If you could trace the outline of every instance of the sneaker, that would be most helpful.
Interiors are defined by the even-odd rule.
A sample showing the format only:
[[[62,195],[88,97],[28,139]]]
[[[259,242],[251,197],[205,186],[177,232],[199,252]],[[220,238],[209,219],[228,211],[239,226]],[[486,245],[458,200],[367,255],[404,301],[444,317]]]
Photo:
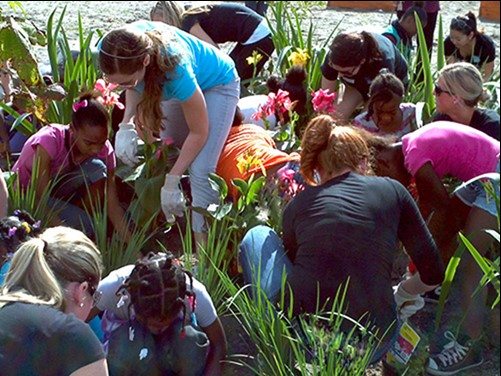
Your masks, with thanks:
[[[454,375],[462,371],[481,365],[483,363],[483,359],[479,349],[472,340],[467,341],[463,346],[456,339],[453,333],[447,330],[444,335],[450,342],[445,345],[440,353],[433,355],[429,358],[426,370],[430,375]]]
[[[432,290],[427,292],[422,295],[424,299],[424,301],[429,303],[438,304],[439,302],[441,291],[441,286],[439,286]]]

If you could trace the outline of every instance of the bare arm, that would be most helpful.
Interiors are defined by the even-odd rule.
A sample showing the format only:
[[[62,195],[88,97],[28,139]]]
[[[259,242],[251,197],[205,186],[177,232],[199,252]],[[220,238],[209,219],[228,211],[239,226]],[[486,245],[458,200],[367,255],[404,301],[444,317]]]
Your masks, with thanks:
[[[450,197],[441,180],[435,172],[431,163],[427,161],[417,172],[415,176],[416,185],[419,195],[419,207],[422,214],[426,217],[433,211],[442,210],[447,210],[450,202]]]
[[[206,42],[216,47],[217,48],[219,48],[218,44],[215,42],[213,40],[203,29],[199,23],[197,22],[196,24],[192,26],[189,32],[191,35],[195,36],[201,40]]]
[[[126,106],[123,119],[122,122],[127,123],[132,122],[132,118],[133,119],[137,112],[137,107],[141,100],[141,94],[134,90],[126,90]]]
[[[363,103],[363,98],[359,91],[349,85],[345,85],[345,89],[342,98],[340,102],[337,106],[335,115],[336,119],[342,122],[347,122],[356,108]]]
[[[183,112],[189,129],[189,133],[180,151],[180,155],[169,173],[175,175],[182,175],[187,169],[203,147],[207,140],[209,127],[208,122],[208,117],[205,100],[199,87],[198,86],[195,92],[187,101],[182,103]]]
[[[51,177],[50,174],[51,168],[50,168],[52,160],[48,153],[42,146],[38,145],[35,154],[33,161],[32,172],[31,180],[35,179],[36,183],[36,196],[39,200],[43,195],[44,191],[46,190],[49,183]],[[37,168],[38,170],[38,175],[33,177],[33,174]]]
[[[337,91],[337,80],[329,80],[323,76],[322,75],[321,86],[323,90],[327,89],[331,92],[333,92]]]
[[[3,172],[0,168],[0,218],[3,218],[7,216],[8,208],[8,191],[6,183],[3,177]]]
[[[122,235],[124,239],[128,242],[131,237],[127,223],[125,213],[120,204],[116,187],[114,172],[113,171],[109,173],[107,180],[107,207],[108,215],[114,227],[115,231]]]
[[[203,330],[207,335],[209,339],[210,343],[210,350],[207,361],[207,364],[204,371],[204,375],[208,376],[217,375],[221,375],[221,361],[226,358],[227,345],[224,330],[218,317],[212,324],[207,327],[203,328]]]
[[[107,376],[109,375],[108,370],[106,359],[102,359],[87,365],[73,372],[70,376]]]
[[[494,61],[488,63],[486,63],[483,68],[483,81],[486,82],[490,79],[494,69]]]

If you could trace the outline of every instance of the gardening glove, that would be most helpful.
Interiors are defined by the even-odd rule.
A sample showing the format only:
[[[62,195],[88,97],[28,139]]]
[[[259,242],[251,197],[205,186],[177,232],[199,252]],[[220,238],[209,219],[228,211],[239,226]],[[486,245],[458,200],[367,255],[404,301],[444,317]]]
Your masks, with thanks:
[[[120,123],[118,132],[116,133],[115,140],[115,151],[116,155],[121,161],[127,165],[132,167],[138,163],[139,159],[137,153],[139,138],[138,134],[133,123]]]
[[[409,294],[402,286],[402,282],[393,287],[394,293],[394,297],[397,307],[397,313],[402,321],[406,321],[410,317],[418,311],[424,307],[424,299],[418,294]]]
[[[181,217],[184,213],[186,202],[184,196],[180,187],[180,182],[181,176],[166,174],[164,185],[161,189],[161,202],[162,210],[166,218],[169,223],[173,223],[175,220],[175,216]]]

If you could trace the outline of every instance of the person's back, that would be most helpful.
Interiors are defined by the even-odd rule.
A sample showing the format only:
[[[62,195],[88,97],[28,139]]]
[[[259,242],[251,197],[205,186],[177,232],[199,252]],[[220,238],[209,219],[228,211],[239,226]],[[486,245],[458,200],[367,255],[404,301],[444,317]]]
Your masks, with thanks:
[[[346,301],[349,305],[348,314],[358,320],[365,312],[371,312],[370,318],[381,328],[386,329],[396,317],[391,281],[392,264],[396,256],[404,188],[399,184],[389,179],[364,176],[351,172],[333,179],[321,186],[307,188],[294,199],[284,212],[284,235],[291,231],[295,232],[295,240],[297,251],[292,272],[288,278],[294,293],[294,303],[303,310],[314,313],[317,302],[317,281],[319,285],[321,306],[328,298],[333,299],[340,285],[350,279]],[[287,248],[288,237],[284,236],[284,242]]]
[[[214,42],[219,43],[233,42],[244,43],[247,41],[259,24],[264,18],[244,5],[233,3],[222,3],[209,6],[206,12],[200,11],[189,10],[183,13],[181,28],[188,33],[195,24],[199,23],[202,28],[211,38]]]
[[[87,324],[79,320],[73,315],[67,315],[53,307],[17,302],[5,306],[0,311],[0,367],[2,375],[38,375],[42,376],[69,375],[85,364],[93,363],[103,357],[102,349],[97,339]],[[78,349],[85,349],[83,352]]]
[[[500,149],[499,142],[480,131],[468,126],[451,122],[440,121],[431,123],[413,132],[406,135],[402,138],[402,149],[407,170],[414,176],[419,169],[427,162],[431,162],[434,170],[439,178],[449,175],[460,179],[464,182],[482,174],[494,171],[499,155]]]

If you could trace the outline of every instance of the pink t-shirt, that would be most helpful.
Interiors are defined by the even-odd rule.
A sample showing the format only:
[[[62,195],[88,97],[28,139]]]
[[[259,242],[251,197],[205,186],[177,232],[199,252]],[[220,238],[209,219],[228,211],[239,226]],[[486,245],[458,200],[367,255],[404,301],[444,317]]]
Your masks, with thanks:
[[[437,121],[429,124],[413,132],[406,135],[402,138],[402,149],[407,170],[414,176],[425,163],[430,162],[439,178],[449,175],[459,179],[464,182],[485,173],[494,172],[499,159],[500,145],[498,141],[471,127],[447,121]]]
[[[65,133],[69,128],[69,126],[59,125],[49,125],[42,128],[28,139],[23,147],[19,158],[13,167],[13,171],[18,172],[21,186],[27,186],[31,178],[34,156],[38,145],[42,146],[47,152],[51,158],[51,177],[54,177],[58,172],[62,172],[69,164],[69,160],[68,151],[65,144]],[[106,163],[108,171],[113,171],[116,166],[116,160],[113,147],[108,139],[100,152],[95,156]]]

